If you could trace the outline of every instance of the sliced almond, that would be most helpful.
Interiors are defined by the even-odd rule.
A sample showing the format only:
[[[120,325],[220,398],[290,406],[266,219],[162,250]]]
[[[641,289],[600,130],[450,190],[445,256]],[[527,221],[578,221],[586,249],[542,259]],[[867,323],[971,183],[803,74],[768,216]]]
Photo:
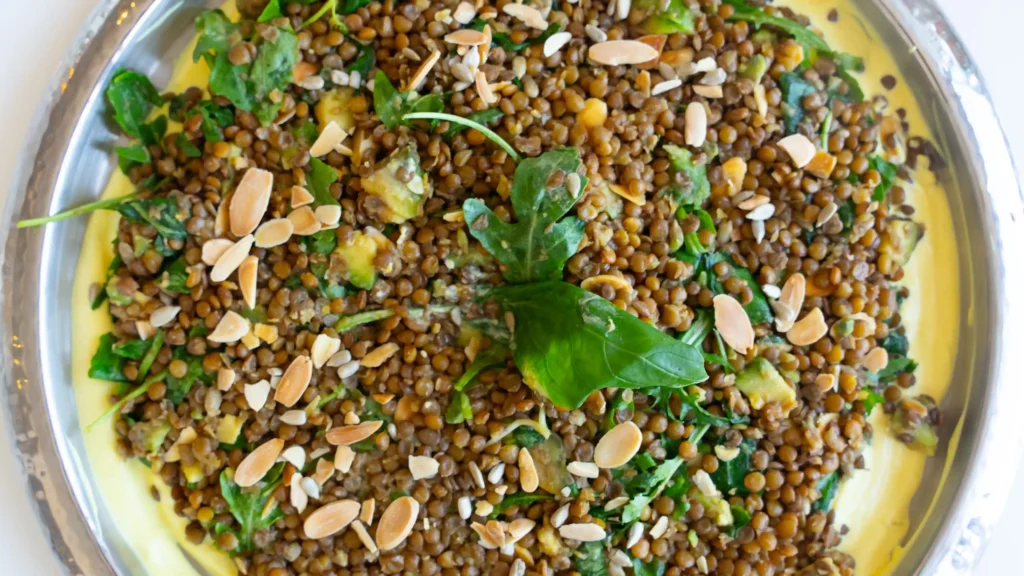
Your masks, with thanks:
[[[309,191],[300,186],[293,186],[291,190],[291,208],[295,209],[304,206],[311,204],[316,200]]]
[[[768,204],[770,201],[770,197],[763,195],[755,195],[738,204],[737,207],[742,210],[752,210],[762,205]]]
[[[578,477],[591,479],[596,478],[600,475],[600,470],[596,464],[589,462],[574,461],[567,465],[567,471],[571,474]]]
[[[611,66],[641,64],[657,58],[659,54],[655,48],[646,43],[636,40],[612,40],[591,45],[588,51],[588,58],[599,64]],[[509,4],[505,6],[506,10]]]
[[[340,350],[341,340],[324,334],[320,334],[316,338],[311,348],[311,359],[315,368],[318,369],[322,368],[332,356]]]
[[[576,524],[565,524],[559,528],[559,534],[566,539],[576,540],[582,542],[591,542],[604,540],[607,536],[606,532],[600,525],[593,523],[578,523]]]
[[[257,168],[249,168],[243,176],[231,198],[228,212],[231,232],[238,237],[246,236],[254,231],[262,219],[268,207],[273,185],[273,173]]]
[[[243,295],[243,299],[250,310],[256,308],[257,286],[258,258],[252,254],[244,259],[238,269],[239,288]]]
[[[590,277],[585,279],[581,282],[580,287],[588,291],[592,291],[600,285],[605,284],[612,286],[617,291],[622,290],[631,292],[633,288],[626,279],[618,275],[605,274]]]
[[[327,226],[335,225],[339,222],[342,212],[341,206],[335,205],[324,205],[316,208],[314,212],[317,219],[322,225]]]
[[[643,206],[646,205],[646,198],[642,195],[632,195],[627,188],[618,184],[610,184],[607,185],[611,191],[617,195],[639,206]]]
[[[331,445],[350,445],[366,439],[372,436],[382,426],[383,422],[378,420],[372,420],[353,425],[342,426],[326,431],[325,438]]]
[[[648,61],[636,64],[637,68],[650,70],[658,67],[664,47],[667,42],[668,36],[664,34],[658,35],[647,35],[639,37],[636,40],[652,47],[657,52],[657,56]],[[595,40],[595,42],[602,42],[607,40],[607,34],[605,38],[600,40]],[[671,77],[666,77],[666,79],[674,79],[675,75]]]
[[[818,308],[814,308],[811,312],[795,323],[792,327],[786,334],[789,341],[795,345],[800,346],[808,346],[813,344],[819,340],[827,333],[828,329],[822,311]]]
[[[821,373],[816,377],[815,382],[816,386],[818,386],[819,390],[824,392],[833,390],[837,381],[837,379],[835,375],[827,373]]]
[[[262,248],[269,248],[284,244],[289,240],[294,231],[294,226],[291,220],[284,218],[276,218],[268,221],[262,224],[256,231],[254,237],[255,246]]]
[[[359,519],[366,524],[372,524],[375,511],[375,499],[369,498],[364,500],[362,504]]]
[[[488,41],[486,35],[480,31],[469,29],[461,29],[448,34],[444,38],[445,42],[461,46],[477,46]]]
[[[372,394],[371,396],[374,400],[383,405],[389,402],[394,399],[395,395],[393,394]]]
[[[180,306],[163,306],[153,311],[150,317],[149,323],[156,328],[162,327],[174,321],[180,311]]]
[[[360,361],[360,365],[364,367],[375,368],[380,366],[394,355],[400,349],[396,343],[390,342],[376,348],[364,356]]]
[[[472,21],[477,14],[477,10],[472,3],[465,1],[459,3],[455,10],[452,13],[452,18],[457,22],[464,25]]]
[[[547,29],[548,23],[543,16],[537,9],[525,4],[519,4],[512,2],[506,4],[502,7],[502,11],[511,16],[521,21],[528,26],[535,29],[543,31]]]
[[[700,102],[692,102],[686,107],[685,116],[684,138],[687,146],[698,147],[703,146],[707,136],[707,129],[708,123],[707,112],[704,107]]]
[[[300,470],[305,466],[306,460],[306,453],[304,447],[297,445],[293,445],[286,449],[282,452],[280,458],[292,464],[296,469]],[[294,484],[294,476],[292,480]]]
[[[715,314],[715,326],[720,332],[722,337],[729,346],[741,354],[745,354],[754,344],[754,331],[748,315],[739,302],[733,296],[723,294],[714,297],[713,301]]]
[[[543,44],[543,54],[545,58],[552,56],[563,48],[572,38],[572,34],[569,32],[559,32],[550,36]]]
[[[778,141],[778,146],[786,151],[792,161],[797,168],[803,168],[809,164],[814,157],[816,153],[815,145],[805,135],[797,133],[786,137]]]
[[[233,311],[228,311],[220,320],[212,333],[207,336],[208,340],[219,343],[233,343],[238,341],[250,331],[250,324],[248,320]]]
[[[497,98],[491,89],[487,81],[485,73],[481,70],[477,70],[474,75],[475,87],[479,96],[487,105],[491,105],[497,102]]]
[[[837,164],[837,158],[825,151],[817,151],[809,163],[805,166],[805,170],[813,175],[823,179],[829,178]]]
[[[236,377],[234,370],[227,368],[219,368],[217,375],[217,389],[223,392],[225,392],[231,389],[235,381]]]
[[[485,42],[476,47],[478,52],[481,64],[487,63],[493,37],[492,30],[490,24],[485,24],[482,31],[486,38]]]
[[[883,369],[887,366],[889,360],[887,350],[880,347],[875,347],[866,354],[863,360],[862,365],[868,370],[873,373],[876,373]]]
[[[775,214],[775,206],[772,204],[762,204],[746,214],[746,219],[753,221],[765,221]]]
[[[253,329],[253,334],[258,338],[269,344],[276,342],[279,336],[278,330],[276,326],[261,323],[257,323]]]
[[[265,407],[271,388],[270,383],[266,380],[262,380],[254,384],[245,384],[243,390],[246,401],[251,409],[258,412]]]
[[[294,473],[291,477],[290,481],[289,500],[291,504],[296,510],[300,514],[304,511],[308,504],[309,498],[308,494],[302,490],[301,483],[302,476],[298,473]]]
[[[284,447],[284,440],[276,438],[264,443],[243,459],[235,471],[234,482],[241,487],[249,487],[258,483],[275,464]]]
[[[226,199],[221,201],[218,207],[214,222],[214,236],[219,237],[223,237],[227,235],[230,227],[228,215],[230,200]]]
[[[772,304],[776,311],[776,329],[784,333],[790,330],[804,303],[806,292],[806,279],[802,273],[796,273],[791,275],[783,286],[778,302]]]
[[[537,469],[533,458],[528,449],[524,447],[520,449],[518,457],[520,487],[524,493],[532,493],[536,491],[539,486],[539,478]]]
[[[723,98],[724,94],[723,87],[719,85],[712,86],[700,85],[693,85],[692,88],[695,94],[702,97],[710,99],[718,99]]]
[[[413,480],[427,479],[436,476],[439,470],[439,462],[434,458],[427,456],[418,456],[410,455],[408,458],[408,466],[412,476]]]
[[[293,234],[300,236],[306,236],[314,234],[320,231],[322,227],[321,223],[316,217],[314,211],[308,206],[304,206],[290,212],[287,218],[292,224],[294,229]]]
[[[389,505],[380,518],[376,532],[376,544],[381,551],[387,551],[395,548],[405,541],[416,522],[420,509],[420,504],[414,499],[406,495],[397,499]]]
[[[246,235],[235,243],[222,254],[210,272],[210,280],[213,282],[223,282],[238,268],[249,253],[254,243],[254,237],[251,235]]]
[[[287,407],[292,407],[300,399],[307,388],[311,379],[313,366],[309,356],[301,355],[293,360],[286,370],[278,384],[274,397],[275,401]]]
[[[838,206],[833,202],[829,202],[826,206],[821,209],[816,219],[815,226],[816,228],[825,225],[838,211]]]
[[[317,463],[315,471],[311,476],[318,485],[323,486],[332,476],[335,470],[335,464],[330,460],[326,458],[321,458]]]
[[[664,93],[679,87],[682,86],[682,80],[676,78],[659,82],[658,84],[654,85],[651,91],[651,96],[657,96]]]
[[[350,470],[355,458],[355,452],[347,445],[339,445],[336,451],[334,462],[335,469],[343,473],[348,473]]]
[[[148,340],[156,335],[157,329],[148,321],[141,320],[135,322],[137,332],[140,339],[144,340]]]
[[[422,62],[410,81],[407,88],[407,91],[416,91],[422,84],[429,73],[439,60],[441,54],[439,50],[434,50],[427,59]]]
[[[209,266],[214,266],[223,253],[234,245],[232,241],[222,238],[216,238],[206,241],[202,246],[202,253],[201,258],[204,263]]]
[[[309,150],[310,155],[314,157],[321,157],[331,152],[340,143],[344,140],[347,135],[344,131],[336,122],[332,120],[323,128],[318,137]]]
[[[506,530],[509,536],[506,539],[506,543],[514,543],[519,541],[533,530],[536,525],[536,521],[526,518],[519,518],[510,522]]]
[[[319,508],[309,515],[305,521],[303,527],[305,535],[308,539],[315,540],[327,537],[339,532],[349,525],[359,515],[360,505],[356,500],[347,499],[330,503]]]
[[[625,464],[637,453],[641,446],[643,436],[639,428],[631,421],[627,421],[616,426],[601,438],[594,450],[594,463],[601,468],[617,468]]]

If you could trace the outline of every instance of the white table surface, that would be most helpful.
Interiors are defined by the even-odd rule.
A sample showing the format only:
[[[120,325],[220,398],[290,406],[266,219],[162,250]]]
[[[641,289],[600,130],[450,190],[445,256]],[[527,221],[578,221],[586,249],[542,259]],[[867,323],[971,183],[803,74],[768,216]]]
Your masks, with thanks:
[[[33,0],[0,21],[0,78],[4,79],[0,93],[0,121],[4,134],[0,142],[0,199],[6,198],[36,107],[77,30],[95,4],[89,0]],[[1019,0],[939,0],[982,71],[995,102],[1019,165],[1024,162],[1024,108],[1019,104],[1024,87],[1016,44],[1024,16],[1024,3]],[[47,539],[34,521],[19,468],[15,465],[6,416],[0,412],[0,489],[6,509],[0,516],[0,553],[5,574],[47,575],[59,573],[59,568],[50,551]],[[996,530],[975,573],[982,576],[1020,573],[1020,535],[1004,519],[1024,516],[1024,469],[1023,465],[1019,471],[1014,493],[1005,509],[1003,526]]]

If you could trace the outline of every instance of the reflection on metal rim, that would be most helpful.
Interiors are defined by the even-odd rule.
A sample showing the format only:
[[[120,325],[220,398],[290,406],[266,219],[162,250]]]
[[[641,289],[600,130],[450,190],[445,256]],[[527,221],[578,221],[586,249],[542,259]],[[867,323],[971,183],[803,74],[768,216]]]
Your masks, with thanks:
[[[91,575],[145,573],[119,541],[111,519],[92,497],[94,487],[86,464],[76,456],[84,453],[70,382],[70,288],[85,227],[84,218],[30,231],[12,230],[13,221],[93,200],[116,165],[106,152],[117,136],[103,123],[101,90],[114,69],[127,65],[161,79],[160,63],[176,55],[191,32],[193,16],[208,3],[200,0],[107,0],[99,5],[70,50],[63,73],[56,79],[33,124],[41,138],[28,143],[17,183],[0,220],[4,237],[0,377],[7,391],[3,398],[14,428],[15,448],[31,495],[57,555],[69,573]],[[924,482],[912,508],[913,531],[920,525],[896,574],[960,575],[969,573],[1007,497],[1022,451],[1018,406],[1024,405],[1024,390],[1013,377],[1024,371],[1024,359],[1013,353],[1024,348],[1014,326],[1024,325],[1024,304],[1009,297],[1024,293],[1024,267],[1013,266],[1013,249],[1024,245],[1024,206],[1008,148],[983,85],[965,50],[932,0],[874,0],[857,3],[895,56],[902,73],[915,90],[925,111],[931,110],[932,128],[954,168],[945,178],[964,270],[962,283],[961,339],[954,384],[943,405],[948,414],[962,413],[961,436],[946,484]]]

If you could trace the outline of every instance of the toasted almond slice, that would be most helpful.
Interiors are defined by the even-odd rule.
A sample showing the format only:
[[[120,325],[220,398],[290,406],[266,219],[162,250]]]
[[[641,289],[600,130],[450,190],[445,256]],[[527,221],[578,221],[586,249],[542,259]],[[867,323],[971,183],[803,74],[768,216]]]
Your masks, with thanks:
[[[315,540],[327,537],[339,532],[349,525],[359,515],[360,505],[356,500],[346,499],[333,502],[323,506],[311,513],[304,523],[303,528],[305,535],[308,539]]]
[[[802,273],[796,273],[791,275],[783,286],[778,302],[772,302],[773,307],[776,311],[776,330],[785,333],[791,329],[804,303],[806,292],[806,279]]]
[[[821,392],[825,392],[833,390],[837,381],[837,379],[835,375],[828,373],[820,373],[815,379],[815,383]]]
[[[486,63],[488,58],[493,36],[490,24],[485,24],[482,31],[486,38],[486,42],[476,47],[480,58],[480,64]]]
[[[207,336],[208,340],[219,343],[230,343],[237,342],[250,331],[250,324],[248,320],[233,311],[228,311],[220,320],[212,333]]]
[[[483,71],[477,70],[474,75],[475,86],[479,96],[487,105],[491,105],[498,101],[491,88],[487,81],[486,76]]]
[[[148,322],[155,328],[160,328],[174,321],[180,311],[180,306],[163,306],[153,311]]]
[[[766,94],[766,89],[763,84],[759,84],[754,87],[753,94],[758,114],[762,119],[768,115],[768,104]]]
[[[723,98],[724,94],[723,87],[720,85],[713,86],[697,85],[693,85],[692,87],[695,94],[702,97],[710,99],[718,99]]]
[[[627,421],[616,426],[601,438],[594,450],[594,463],[601,468],[617,468],[627,463],[637,452],[641,445],[643,436],[639,428],[631,421]]]
[[[600,471],[597,465],[593,463],[587,462],[574,461],[567,465],[567,471],[571,474],[578,477],[591,479],[596,478],[600,475]]]
[[[478,535],[480,539],[480,545],[485,549],[493,550],[501,547],[504,542],[504,534],[497,536],[488,531],[486,525],[474,521],[470,526]],[[478,502],[478,508],[480,503]]]
[[[318,65],[314,63],[303,61],[296,64],[292,71],[292,82],[298,84],[317,73],[319,69]]]
[[[552,56],[563,48],[572,38],[572,34],[569,32],[558,32],[548,37],[543,44],[543,54],[545,58]]]
[[[816,219],[815,227],[820,227],[826,224],[838,211],[838,206],[833,202],[829,202],[819,213]]]
[[[477,46],[487,42],[487,37],[480,31],[469,29],[461,29],[448,34],[444,38],[445,42],[461,46]]]
[[[235,244],[231,241],[223,238],[217,238],[206,241],[202,246],[202,254],[201,258],[204,263],[209,266],[214,266],[220,257],[230,248]]]
[[[294,231],[294,226],[291,220],[284,218],[276,218],[268,221],[262,224],[256,231],[254,237],[255,246],[262,248],[269,248],[284,244],[289,240]]]
[[[215,216],[214,227],[214,236],[219,237],[227,236],[230,225],[229,222],[229,199],[224,199],[218,206],[217,212]]]
[[[378,420],[370,420],[354,425],[349,425],[333,428],[325,433],[325,437],[328,442],[333,445],[350,445],[366,439],[372,436],[382,426],[383,422]]]
[[[393,394],[372,394],[371,396],[374,400],[383,405],[389,402],[394,399],[395,395]]]
[[[243,295],[243,299],[250,310],[254,309],[256,305],[257,287],[258,257],[251,255],[245,258],[239,267],[238,272],[239,287]]]
[[[647,43],[636,40],[612,40],[591,45],[588,51],[588,58],[599,64],[611,66],[641,64],[658,58],[659,54],[657,50]],[[505,5],[506,10],[510,5]]]
[[[348,473],[350,470],[355,457],[354,451],[347,445],[339,445],[336,451],[334,462],[335,469],[343,473]]]
[[[291,475],[290,482],[289,501],[300,515],[308,505],[309,496],[302,490],[301,483],[302,475],[296,472]]]
[[[307,388],[311,379],[313,366],[309,356],[301,355],[293,360],[282,376],[274,396],[275,401],[287,407],[292,407],[300,399]]]
[[[281,454],[280,458],[292,464],[296,469],[300,470],[305,466],[306,460],[306,453],[304,447],[297,445],[293,445],[284,450]],[[294,477],[292,479],[292,483],[296,483]]]
[[[466,1],[461,1],[452,13],[452,18],[457,22],[464,25],[472,21],[477,14],[477,10],[473,4]]]
[[[309,191],[300,186],[293,186],[291,190],[291,208],[296,209],[313,203],[315,199]]]
[[[563,538],[585,542],[600,541],[605,539],[607,535],[604,529],[600,525],[593,523],[579,523],[575,524],[565,524],[559,528],[559,533]]]
[[[278,330],[276,326],[261,323],[257,323],[253,329],[253,334],[258,338],[269,344],[276,342],[279,336]]]
[[[811,312],[793,324],[792,328],[786,333],[788,340],[795,345],[800,346],[808,346],[813,344],[822,338],[828,332],[828,327],[824,319],[823,312],[818,308],[814,308]]]
[[[228,212],[231,232],[238,237],[246,236],[254,231],[262,219],[268,207],[273,185],[273,173],[257,168],[249,168],[243,176],[231,198]]]
[[[270,383],[266,380],[262,380],[254,384],[245,384],[243,389],[245,398],[247,403],[251,409],[258,412],[265,407],[271,388]]]
[[[340,350],[341,340],[324,334],[319,334],[316,338],[311,348],[311,357],[313,365],[316,369],[322,368],[333,355]]]
[[[774,215],[775,211],[775,206],[772,204],[762,204],[746,214],[746,219],[753,221],[764,221]]]
[[[233,369],[227,368],[219,368],[217,375],[217,389],[223,392],[230,390],[235,381],[236,375]]]
[[[584,290],[593,291],[593,289],[603,284],[611,285],[616,290],[632,291],[633,288],[626,279],[618,275],[604,274],[587,278],[582,281],[580,285]]]
[[[248,255],[254,243],[254,238],[251,234],[245,236],[239,240],[224,252],[218,260],[210,272],[209,277],[212,282],[223,282],[240,266],[242,262]]]
[[[408,458],[408,466],[412,476],[413,480],[417,480],[431,478],[437,475],[439,468],[439,462],[434,458],[427,456],[418,456],[410,455]]]
[[[526,518],[518,518],[509,523],[507,530],[508,536],[506,539],[506,543],[513,543],[517,542],[527,535],[536,525],[536,521]]]
[[[729,346],[741,354],[745,354],[754,344],[754,331],[748,315],[739,302],[733,296],[723,294],[714,297],[713,301],[715,314],[715,326],[720,332],[722,337]]]
[[[323,486],[332,476],[335,470],[335,464],[330,460],[326,458],[322,458],[317,461],[316,468],[314,474],[311,476],[318,485]]]
[[[345,414],[344,421],[345,425],[353,425],[357,424],[361,422],[361,420],[358,415],[354,412],[349,412]]]
[[[375,511],[375,499],[369,498],[364,500],[362,504],[359,519],[366,524],[372,524]]]
[[[607,184],[612,191],[612,192],[621,197],[632,202],[638,206],[642,206],[646,205],[646,198],[642,195],[632,195],[628,190],[628,189],[618,184]]]
[[[660,60],[665,45],[667,41],[668,36],[663,34],[657,35],[648,35],[642,36],[636,39],[638,41],[648,45],[655,49],[658,55],[648,61],[637,64],[636,67],[640,69],[652,69],[656,68]],[[594,40],[597,42],[602,42],[607,40],[606,34],[604,40]]]
[[[879,347],[875,347],[866,354],[863,360],[862,365],[872,373],[876,373],[885,368],[889,361],[887,349]]]
[[[677,78],[675,79],[665,80],[653,86],[651,93],[651,96],[656,96],[664,93],[679,87],[682,85],[682,80]]]
[[[798,168],[803,168],[811,162],[816,153],[815,145],[805,135],[797,133],[786,137],[778,141],[778,146],[787,152],[794,164]]]
[[[324,205],[316,208],[314,212],[317,219],[322,225],[327,226],[335,225],[339,222],[342,212],[341,206],[335,205]]]
[[[137,332],[140,339],[144,340],[148,340],[156,335],[157,329],[148,321],[141,320],[135,322]]]
[[[535,29],[543,31],[548,28],[548,23],[543,16],[537,9],[525,4],[519,4],[512,2],[506,4],[502,7],[502,11],[511,16],[521,21],[528,26]]]
[[[416,91],[422,84],[429,73],[439,60],[441,54],[439,50],[434,50],[427,59],[423,61],[409,82],[407,89],[407,91]]]
[[[387,551],[395,548],[405,541],[414,526],[420,511],[420,503],[411,497],[405,496],[397,499],[389,505],[380,518],[376,532],[376,544],[381,551]]]
[[[344,131],[333,119],[324,128],[320,133],[318,137],[309,150],[310,155],[314,157],[322,157],[330,152],[340,143],[344,140],[347,135]]]
[[[692,102],[686,107],[685,114],[685,141],[686,145],[694,147],[701,147],[706,140],[708,123],[707,112],[703,105],[699,102]]]
[[[364,367],[376,368],[380,366],[389,359],[399,350],[399,346],[393,342],[389,342],[376,348],[364,356],[360,361],[360,365]]]
[[[768,204],[770,201],[770,197],[763,195],[755,195],[739,204],[736,206],[742,210],[752,210],[762,205]]]
[[[277,437],[264,443],[243,459],[235,471],[234,482],[241,487],[251,487],[261,480],[264,476],[275,464],[284,447],[284,440]]]
[[[532,493],[536,491],[539,486],[539,478],[537,469],[533,458],[528,449],[524,447],[520,449],[518,456],[519,474],[520,488],[527,493]]]
[[[320,231],[322,227],[321,223],[316,217],[314,211],[308,206],[304,206],[296,210],[293,210],[287,217],[293,224],[295,235],[306,236],[314,234]]]

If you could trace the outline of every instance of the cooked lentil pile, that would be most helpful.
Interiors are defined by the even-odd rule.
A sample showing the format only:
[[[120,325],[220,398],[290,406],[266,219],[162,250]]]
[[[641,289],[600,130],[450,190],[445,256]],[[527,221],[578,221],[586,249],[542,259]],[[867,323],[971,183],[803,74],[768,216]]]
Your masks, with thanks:
[[[859,58],[833,51],[799,14],[737,0],[536,0],[530,3],[439,0],[239,1],[239,23],[213,10],[199,16],[194,56],[211,67],[209,85],[161,95],[141,73],[120,71],[107,89],[115,119],[132,140],[117,156],[138,192],[77,210],[112,209],[122,213],[107,283],[95,287],[94,308],[108,302],[115,328],[100,343],[89,375],[118,383],[111,412],[124,457],[141,460],[169,485],[192,542],[212,541],[247,574],[646,575],[853,574],[854,560],[836,549],[843,532],[830,509],[840,481],[862,467],[871,410],[881,405],[902,442],[933,452],[940,415],[933,399],[912,396],[914,366],[900,319],[902,268],[923,233],[903,188],[922,143],[907,147],[902,122],[881,97],[866,99],[852,74],[863,71]]]

